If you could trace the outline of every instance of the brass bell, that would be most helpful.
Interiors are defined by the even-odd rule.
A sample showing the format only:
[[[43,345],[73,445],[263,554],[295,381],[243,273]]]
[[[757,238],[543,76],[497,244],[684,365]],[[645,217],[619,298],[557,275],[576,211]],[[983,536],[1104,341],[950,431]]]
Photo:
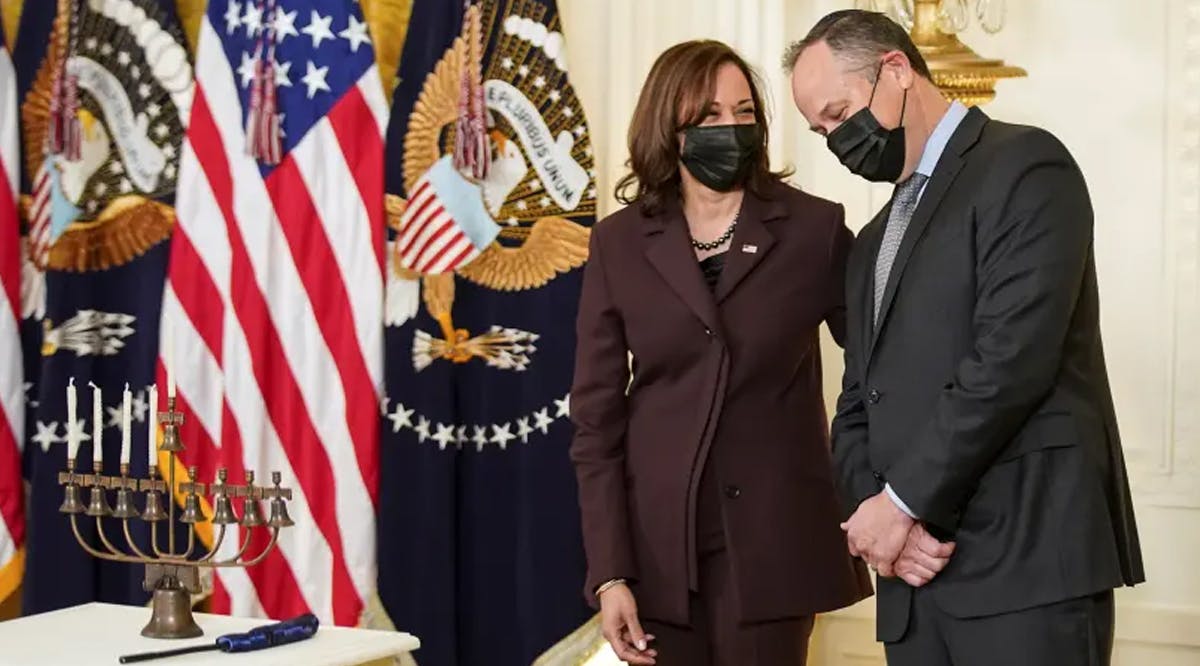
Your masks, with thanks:
[[[90,502],[85,514],[94,517],[99,517],[111,515],[111,509],[107,501],[106,493],[104,488],[99,486],[94,486],[90,488]]]
[[[162,442],[158,447],[158,451],[177,452],[184,450],[184,443],[180,442],[179,437],[179,428],[180,420],[172,419],[162,420]],[[173,414],[176,416],[180,416],[179,412],[175,412],[174,407],[168,407],[168,414]]]
[[[112,511],[112,517],[120,519],[127,519],[137,517],[138,513],[134,505],[133,498],[133,493],[128,487],[122,487],[117,490],[116,506]]]
[[[232,502],[227,494],[229,490],[226,485],[227,477],[227,468],[219,468],[217,472],[217,482],[210,487],[214,498],[214,514],[212,520],[214,524],[221,525],[236,524],[238,519],[232,508]]]
[[[59,509],[60,512],[68,514],[77,514],[84,513],[85,509],[81,501],[80,492],[80,485],[73,483],[68,483],[65,487],[63,501]]]
[[[232,504],[230,498],[224,494],[220,494],[215,497],[214,514],[212,520],[214,524],[221,525],[236,524],[238,519],[232,508]]]
[[[163,437],[162,442],[159,447],[159,451],[172,452],[178,452],[184,450],[180,442],[178,432],[178,426],[171,422],[166,422],[163,428]]]
[[[206,521],[199,507],[199,496],[193,493],[186,496],[184,510],[180,517],[180,522],[187,524],[192,524]]]
[[[155,522],[165,520],[167,515],[163,508],[162,501],[162,496],[160,492],[152,490],[146,492],[146,497],[145,508],[142,514],[142,520],[149,522]]]
[[[244,503],[244,509],[241,524],[246,527],[253,527],[260,526],[264,524],[260,506],[258,500],[247,498]]]
[[[271,514],[268,523],[271,527],[288,527],[294,524],[288,514],[285,500],[280,497],[276,497],[271,500]]]

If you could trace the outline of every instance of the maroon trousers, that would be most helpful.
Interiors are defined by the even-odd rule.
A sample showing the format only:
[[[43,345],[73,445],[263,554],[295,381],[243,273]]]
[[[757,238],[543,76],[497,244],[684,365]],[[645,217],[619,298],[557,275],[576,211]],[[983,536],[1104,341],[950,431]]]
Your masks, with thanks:
[[[658,652],[657,666],[804,666],[814,620],[812,616],[755,624],[741,624],[737,616],[732,574],[726,551],[722,549],[700,555],[699,591],[691,594],[691,627],[680,627],[647,619],[643,621],[643,629],[657,638],[652,645]]]
[[[690,592],[690,626],[683,627],[643,618],[643,629],[657,638],[652,645],[658,652],[655,666],[805,666],[814,617],[806,616],[764,623],[742,624],[737,616],[735,584],[725,542],[725,532],[718,473],[707,463],[700,478],[694,539],[697,555],[698,590]]]

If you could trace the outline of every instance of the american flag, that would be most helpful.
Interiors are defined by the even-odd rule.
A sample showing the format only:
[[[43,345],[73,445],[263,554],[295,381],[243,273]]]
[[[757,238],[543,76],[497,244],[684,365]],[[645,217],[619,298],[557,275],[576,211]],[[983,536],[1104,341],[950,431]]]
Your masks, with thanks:
[[[0,602],[13,592],[21,580],[24,537],[24,510],[20,447],[24,431],[24,389],[22,350],[19,333],[20,261],[19,223],[16,204],[19,178],[17,92],[15,72],[0,29]]]
[[[211,0],[199,31],[195,96],[183,151],[160,344],[159,381],[172,354],[185,426],[186,463],[199,465],[203,479],[223,465],[238,481],[249,468],[263,476],[276,469],[296,492],[289,508],[296,525],[283,531],[280,546],[256,568],[219,570],[214,592],[215,610],[240,615],[290,616],[308,610],[338,625],[354,625],[375,587],[375,515],[378,487],[378,433],[382,367],[383,241],[383,138],[387,108],[366,24],[356,0]],[[250,107],[265,83],[281,122],[278,162],[253,158],[246,128],[261,129]],[[220,551],[233,555],[239,544],[227,537]]]

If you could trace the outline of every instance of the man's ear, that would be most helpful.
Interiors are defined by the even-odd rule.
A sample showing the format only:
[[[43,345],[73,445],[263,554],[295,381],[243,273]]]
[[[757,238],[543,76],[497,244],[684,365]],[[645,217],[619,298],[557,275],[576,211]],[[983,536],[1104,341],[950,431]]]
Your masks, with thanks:
[[[895,50],[887,53],[882,57],[883,67],[882,72],[889,73],[896,78],[897,83],[905,90],[910,89],[914,84],[916,75],[908,58],[902,51]]]

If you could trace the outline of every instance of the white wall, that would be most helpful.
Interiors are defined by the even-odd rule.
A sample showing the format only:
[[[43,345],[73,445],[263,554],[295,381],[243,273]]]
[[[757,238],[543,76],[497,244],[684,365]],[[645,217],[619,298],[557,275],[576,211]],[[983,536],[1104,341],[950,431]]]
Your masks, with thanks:
[[[973,29],[964,40],[984,55],[1003,58],[1030,71],[1029,78],[1001,82],[997,100],[984,109],[995,118],[1040,125],[1056,133],[1074,153],[1088,179],[1096,212],[1096,244],[1108,360],[1133,486],[1150,582],[1118,595],[1117,662],[1123,666],[1200,664],[1200,209],[1200,0],[1008,0],[1008,26],[994,37]],[[736,47],[767,76],[773,105],[773,159],[796,166],[795,182],[811,192],[846,203],[850,225],[857,230],[888,196],[888,186],[870,186],[846,173],[804,126],[793,106],[778,60],[788,41],[798,38],[825,12],[851,5],[848,0],[558,0],[568,40],[573,81],[586,105],[597,155],[603,213],[615,210],[610,189],[623,171],[627,122],[643,79],[656,54],[680,40],[703,37],[723,39]],[[880,664],[882,652],[872,641],[872,606],[867,603],[821,619],[815,648],[821,664]],[[827,392],[831,398],[840,370],[839,355],[826,345]]]

